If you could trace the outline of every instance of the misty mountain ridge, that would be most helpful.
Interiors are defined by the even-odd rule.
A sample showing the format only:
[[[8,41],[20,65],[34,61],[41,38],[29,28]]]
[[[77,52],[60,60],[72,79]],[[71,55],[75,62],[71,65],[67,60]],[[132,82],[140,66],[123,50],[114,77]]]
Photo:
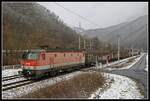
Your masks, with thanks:
[[[98,37],[101,41],[108,42],[115,45],[116,43],[117,45],[117,35],[121,36],[120,37],[120,41],[122,43],[120,43],[121,45],[126,47],[129,48],[132,46],[135,48],[142,49],[140,48],[147,49],[147,40],[148,42],[147,37],[148,37],[147,34],[148,34],[147,31],[147,15],[143,15],[145,16],[142,16],[134,20],[128,22],[124,22],[116,25],[110,26],[105,28],[93,29],[86,30],[82,32],[84,35],[88,35],[87,36],[92,38],[93,37]]]

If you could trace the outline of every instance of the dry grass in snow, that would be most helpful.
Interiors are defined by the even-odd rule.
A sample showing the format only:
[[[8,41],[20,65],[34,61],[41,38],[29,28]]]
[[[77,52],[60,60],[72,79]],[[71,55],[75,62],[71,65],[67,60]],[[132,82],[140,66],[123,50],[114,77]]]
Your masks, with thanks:
[[[65,80],[54,85],[49,86],[45,88],[39,89],[39,90],[21,97],[22,98],[87,98],[92,92],[96,91],[96,90],[104,85],[105,81],[104,77],[99,73],[93,72],[92,73],[88,72],[89,73],[85,72],[72,78],[68,80]]]

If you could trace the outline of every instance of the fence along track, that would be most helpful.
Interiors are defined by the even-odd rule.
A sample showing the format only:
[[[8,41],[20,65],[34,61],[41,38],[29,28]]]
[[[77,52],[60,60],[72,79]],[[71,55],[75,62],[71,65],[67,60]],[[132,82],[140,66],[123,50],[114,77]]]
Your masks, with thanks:
[[[21,68],[21,65],[17,64],[19,65],[8,65],[2,66],[2,70],[9,69],[17,69]]]

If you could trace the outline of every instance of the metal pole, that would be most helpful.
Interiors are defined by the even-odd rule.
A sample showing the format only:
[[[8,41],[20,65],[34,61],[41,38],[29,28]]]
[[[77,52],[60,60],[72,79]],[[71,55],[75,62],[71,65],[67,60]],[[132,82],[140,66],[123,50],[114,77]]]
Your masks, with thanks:
[[[98,61],[97,56],[95,56],[96,60],[96,68],[98,68]]]
[[[86,49],[85,43],[86,45],[85,41],[85,37],[84,39],[84,49]]]
[[[118,61],[120,58],[120,36],[118,34]]]
[[[132,57],[133,55],[133,46],[132,48]]]
[[[79,36],[79,50],[80,48],[80,34]]]
[[[90,50],[92,50],[92,40],[90,40]]]
[[[133,55],[133,45],[131,48],[132,52],[132,57]]]
[[[80,33],[79,36],[79,50],[81,48],[80,44],[81,40],[80,37]],[[81,23],[79,21],[79,27],[81,30]],[[81,34],[81,31],[80,32]]]

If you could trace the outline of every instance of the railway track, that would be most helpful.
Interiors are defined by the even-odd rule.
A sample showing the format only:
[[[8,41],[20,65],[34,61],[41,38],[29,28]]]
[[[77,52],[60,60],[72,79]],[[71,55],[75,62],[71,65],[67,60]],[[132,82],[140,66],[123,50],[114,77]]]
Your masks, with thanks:
[[[23,86],[37,82],[44,81],[42,80],[50,79],[51,77],[44,77],[46,78],[38,79],[40,80],[26,79],[14,82],[6,83],[2,85],[2,91],[10,90],[11,89]],[[69,73],[75,72],[77,70],[66,73],[60,73],[59,75],[53,76],[52,77],[52,79],[54,77],[60,76],[61,75],[65,75]],[[78,71],[85,71],[92,70],[95,71],[93,70],[97,71],[94,69],[94,70],[89,68],[83,68]],[[12,75],[11,77],[13,77]],[[10,78],[9,77],[9,79],[10,79]],[[11,78],[11,80],[12,80],[12,79]]]
[[[19,75],[15,75],[2,78],[4,83],[6,81],[7,83],[7,80],[9,83],[2,84],[2,91],[4,91],[19,87],[23,86],[37,82],[43,81],[44,80],[52,78],[50,77],[54,78],[52,77],[57,77],[61,75],[65,75],[69,73],[71,73],[76,71],[78,70],[71,70],[73,71],[66,72],[62,72],[58,74],[52,76],[48,76],[37,80],[29,79],[20,80],[15,82],[9,82],[9,80],[15,79],[14,80],[16,79],[14,78],[19,78]]]
[[[32,81],[27,79],[28,80],[23,80],[19,81],[6,84],[2,85],[2,91],[8,90],[14,88],[22,86],[33,83],[36,81]]]
[[[2,85],[2,91],[6,91],[6,90],[9,90],[14,88],[21,87],[21,86],[24,86],[30,84],[38,82],[43,81],[43,80],[50,79],[51,77],[48,76],[48,77],[42,78],[38,80],[33,80],[33,79],[24,79],[24,80],[16,81],[16,82],[10,82],[10,83],[6,83]],[[61,75],[65,75],[77,71],[77,70],[75,70],[67,73],[61,73],[59,75],[56,75],[56,76],[52,76],[52,79],[53,77],[57,77]],[[92,69],[87,69],[87,68],[80,69],[79,71],[87,71],[87,70],[92,70]],[[84,70],[85,69],[85,70]]]
[[[10,76],[4,77],[3,76],[2,81],[6,81],[14,79],[23,77],[23,75],[12,75],[14,76]]]
[[[65,75],[69,73],[71,73],[79,70],[71,70],[73,71],[62,72],[56,75],[46,77],[38,80],[28,79],[20,80],[15,82],[11,82],[3,84],[2,85],[2,91],[4,91],[19,87],[23,86],[37,82],[44,80],[49,79],[52,77],[56,77],[61,75]],[[6,82],[13,79],[16,80],[14,79],[20,78],[23,76],[21,75],[15,75],[11,76],[3,77],[2,80],[3,82],[7,81]],[[80,68],[79,71],[81,71],[92,70],[90,68]]]
[[[14,75],[10,76],[6,76],[1,79],[11,78],[9,77],[19,76],[17,75]]]
[[[3,77],[2,80],[2,91],[8,90],[14,88],[28,84],[30,84],[32,82],[34,82],[30,80],[32,79],[27,79],[23,78],[23,80],[21,80],[19,78],[22,78],[24,76],[22,75],[13,75],[11,76]],[[18,81],[18,78],[20,80]],[[15,81],[15,82],[14,83],[14,81]]]

